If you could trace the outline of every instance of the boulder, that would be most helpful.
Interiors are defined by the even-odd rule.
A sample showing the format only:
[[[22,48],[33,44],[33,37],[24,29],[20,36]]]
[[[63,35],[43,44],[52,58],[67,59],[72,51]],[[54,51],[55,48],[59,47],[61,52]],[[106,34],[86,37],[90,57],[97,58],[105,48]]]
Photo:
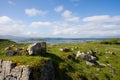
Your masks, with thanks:
[[[82,52],[78,51],[76,55],[77,59],[78,58],[84,59],[86,55],[84,52]]]
[[[86,60],[86,64],[90,66],[96,65],[94,63],[87,61]]]
[[[78,51],[76,55],[77,58],[82,58],[80,59],[86,60],[86,64],[90,66],[97,65],[99,64],[96,62],[98,60],[94,53],[91,51],[87,52],[86,54],[83,52]]]
[[[31,55],[44,55],[46,52],[46,42],[43,42],[39,43],[35,43],[30,45],[27,49],[27,50],[30,56]]]

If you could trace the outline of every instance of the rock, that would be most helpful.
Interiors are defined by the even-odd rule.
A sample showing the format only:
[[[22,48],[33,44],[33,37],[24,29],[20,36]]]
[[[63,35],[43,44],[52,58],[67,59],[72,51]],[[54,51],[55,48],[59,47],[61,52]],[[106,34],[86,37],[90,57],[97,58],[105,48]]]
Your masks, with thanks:
[[[46,60],[44,67],[41,69],[41,73],[40,80],[55,80],[54,68],[53,67],[52,62],[53,61],[49,60],[47,62]]]
[[[63,51],[63,48],[60,48],[59,51]]]
[[[92,61],[96,61],[97,59],[97,57],[93,56],[93,55],[92,51],[87,52],[86,54],[83,52],[78,51],[76,55],[76,57],[78,57],[85,60],[92,62]]]
[[[97,58],[93,52],[94,51],[90,51],[85,54],[86,53],[82,52],[78,51],[76,55],[77,58],[82,58],[80,59],[86,60],[86,64],[90,66],[96,65],[100,65],[96,62],[97,60]]]
[[[101,71],[101,68],[96,68],[96,71]]]
[[[86,64],[90,66],[96,65],[94,63],[87,61],[86,60]]]
[[[9,56],[14,56],[15,55],[14,52],[15,51],[10,50],[6,51],[6,54],[4,55]]]
[[[71,49],[66,47],[64,48],[60,48],[59,51],[67,52],[71,51]]]
[[[43,43],[35,43],[30,45],[27,49],[27,50],[30,56],[31,55],[45,55],[46,51],[46,42],[41,42]]]
[[[85,55],[84,59],[88,61],[93,62],[97,60],[97,58],[91,55]]]
[[[115,53],[111,51],[106,50],[106,52],[105,53],[113,55],[115,55]]]
[[[4,54],[7,56],[9,56],[22,55],[20,52],[25,49],[23,48],[18,48],[13,45],[9,47],[6,47],[5,50],[6,53]]]
[[[78,51],[76,55],[77,58],[81,58],[84,59],[85,57],[85,53],[83,52]]]
[[[22,65],[16,66],[16,64],[11,61],[6,61],[0,60],[0,80],[29,80],[30,75],[31,71],[30,67],[28,66]]]

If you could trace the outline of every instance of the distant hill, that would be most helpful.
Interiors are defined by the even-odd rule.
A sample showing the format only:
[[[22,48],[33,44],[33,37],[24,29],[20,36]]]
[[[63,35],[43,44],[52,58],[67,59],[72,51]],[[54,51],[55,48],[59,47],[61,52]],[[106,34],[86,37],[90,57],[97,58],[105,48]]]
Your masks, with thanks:
[[[0,39],[5,39],[16,40],[20,40],[27,39],[25,37],[21,37],[9,35],[0,35]]]

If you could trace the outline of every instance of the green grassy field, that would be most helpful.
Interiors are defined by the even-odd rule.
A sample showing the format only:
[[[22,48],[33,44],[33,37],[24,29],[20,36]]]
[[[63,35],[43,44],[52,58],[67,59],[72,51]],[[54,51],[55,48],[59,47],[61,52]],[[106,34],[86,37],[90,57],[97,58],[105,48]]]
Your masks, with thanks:
[[[5,56],[5,48],[11,45],[14,45],[18,47],[23,47],[24,49],[28,49],[26,48],[31,44],[18,44],[12,41],[6,40],[0,40],[0,59],[7,60],[11,60],[19,65],[29,65],[32,67],[37,68],[35,69],[40,69],[41,67],[44,63],[42,63],[46,60],[50,60],[49,59],[53,61],[53,64],[55,71],[56,80],[120,80],[120,44],[120,39],[112,39],[108,40],[100,41],[88,42],[73,44],[48,44],[47,47],[47,52],[46,56],[28,56],[26,50],[25,50],[22,52],[26,55],[22,56],[18,56],[8,57]],[[111,68],[110,67],[106,67],[98,65],[94,66],[90,66],[86,65],[85,60],[80,59],[75,57],[73,58],[69,58],[69,55],[76,55],[78,50],[79,50],[82,52],[86,52],[91,50],[96,51],[96,54],[95,54],[98,58],[98,62],[104,64],[109,64],[113,66],[114,72],[111,72]],[[75,49],[68,52],[62,52],[58,49],[66,47],[71,49]],[[109,54],[105,54],[106,50],[108,50],[115,53],[113,54],[115,55]]]

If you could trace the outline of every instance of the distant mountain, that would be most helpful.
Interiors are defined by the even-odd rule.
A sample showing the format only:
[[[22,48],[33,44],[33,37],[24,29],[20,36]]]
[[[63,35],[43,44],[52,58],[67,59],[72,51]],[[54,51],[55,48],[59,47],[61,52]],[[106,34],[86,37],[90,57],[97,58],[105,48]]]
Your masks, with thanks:
[[[0,39],[5,39],[16,40],[20,40],[27,39],[25,37],[21,37],[9,35],[0,35]]]

